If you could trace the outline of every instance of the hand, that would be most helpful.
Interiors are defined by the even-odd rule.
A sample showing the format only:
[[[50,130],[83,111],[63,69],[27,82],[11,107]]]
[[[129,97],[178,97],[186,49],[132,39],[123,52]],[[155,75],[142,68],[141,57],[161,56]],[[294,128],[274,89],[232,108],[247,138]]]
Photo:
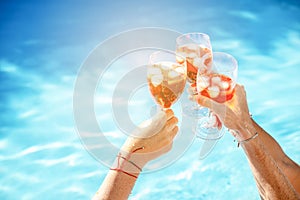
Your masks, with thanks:
[[[225,126],[233,131],[233,135],[240,141],[246,139],[252,132],[248,130],[253,127],[247,103],[246,94],[244,87],[238,84],[236,84],[233,98],[230,100],[223,103],[219,103],[213,100],[201,95],[197,95],[197,102],[201,105],[210,109],[218,115]],[[247,129],[247,131],[244,130]]]
[[[210,118],[207,124],[205,124],[205,128],[210,128],[217,127],[220,131],[222,128],[222,124],[217,114],[215,113],[211,110],[208,116],[203,116]],[[198,94],[196,86],[196,83],[191,83],[193,84],[190,84],[187,90],[188,94],[189,101],[190,100],[194,102],[197,102]]]
[[[127,153],[131,153],[131,159],[134,159],[136,163],[140,166],[144,165],[148,162],[158,157],[167,152],[172,148],[173,140],[178,131],[177,122],[178,124],[178,119],[174,115],[173,111],[169,109],[165,112],[161,111],[156,114],[153,118],[145,121],[136,129],[134,133],[135,137],[129,136],[122,148],[122,151],[126,151]]]

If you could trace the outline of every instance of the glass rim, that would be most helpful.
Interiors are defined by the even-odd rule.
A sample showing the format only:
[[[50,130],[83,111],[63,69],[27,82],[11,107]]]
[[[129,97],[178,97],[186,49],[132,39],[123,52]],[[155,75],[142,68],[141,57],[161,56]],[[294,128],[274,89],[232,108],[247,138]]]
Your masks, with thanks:
[[[210,41],[210,36],[208,34],[200,32],[189,32],[191,33],[186,33],[182,34],[176,38],[176,43],[178,43],[178,40],[186,36],[191,35],[202,35],[207,39]]]
[[[174,51],[161,49],[162,50],[159,50],[155,51],[150,54],[149,59],[150,64],[154,64],[159,62],[163,62],[164,61],[160,61],[154,62],[153,60],[153,56],[154,56],[161,53],[167,53],[168,55],[172,55],[170,54],[174,55],[174,60],[169,62],[172,62],[177,63],[176,61],[176,57],[179,57],[185,61],[187,59],[181,55],[180,55]]]
[[[229,54],[230,53],[220,52],[213,52],[213,60],[212,58],[213,65],[215,65],[214,62],[215,57],[217,57],[214,55],[225,55],[230,59],[232,60],[234,64],[229,68],[231,69],[224,69],[220,71],[225,72],[230,72],[234,71],[238,69],[238,62],[233,55]]]

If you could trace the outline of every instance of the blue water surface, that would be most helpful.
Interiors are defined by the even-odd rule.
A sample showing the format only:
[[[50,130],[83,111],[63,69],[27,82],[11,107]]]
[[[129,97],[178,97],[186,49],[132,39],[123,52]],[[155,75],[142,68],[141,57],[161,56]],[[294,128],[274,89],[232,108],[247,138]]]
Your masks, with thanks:
[[[104,179],[108,169],[86,151],[76,131],[72,107],[74,83],[81,65],[92,49],[107,38],[126,30],[142,27],[158,27],[171,29],[181,32],[203,32],[209,34],[215,51],[225,51],[235,56],[239,63],[239,74],[238,81],[244,85],[247,91],[249,107],[254,119],[278,141],[284,150],[295,162],[300,163],[300,101],[300,81],[300,4],[297,0],[285,1],[277,0],[247,1],[203,1],[132,1],[39,1],[35,0],[27,1],[12,0],[0,2],[0,155],[0,199],[90,199]],[[226,133],[218,142],[212,152],[205,159],[199,160],[199,150],[204,141],[196,139],[180,158],[170,165],[157,171],[141,174],[129,199],[260,199],[246,157],[241,148],[237,148],[230,133]],[[96,110],[98,120],[103,122],[107,138],[119,147],[127,136],[118,134],[118,128],[107,114],[101,110]],[[131,109],[132,119],[138,119],[141,113]],[[150,95],[144,98],[148,106],[153,105]],[[191,130],[182,130],[185,134],[190,134]],[[118,81],[118,76],[108,80]],[[108,87],[105,94],[109,95],[110,90]],[[101,107],[100,100],[95,107]]]

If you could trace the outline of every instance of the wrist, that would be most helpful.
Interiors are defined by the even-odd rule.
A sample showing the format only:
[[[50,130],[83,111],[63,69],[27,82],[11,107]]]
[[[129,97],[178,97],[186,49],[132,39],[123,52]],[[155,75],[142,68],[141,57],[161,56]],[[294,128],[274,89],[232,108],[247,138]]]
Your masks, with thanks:
[[[110,170],[112,170],[124,173],[132,177],[137,178],[141,172],[144,165],[143,165],[139,162],[140,163],[135,162],[133,158],[132,160],[131,154],[130,154],[119,152]]]
[[[146,159],[144,153],[133,153],[129,156],[131,157],[128,157],[128,160],[138,166],[139,169],[140,167],[140,172],[144,167],[144,166],[150,161]]]
[[[238,141],[242,141],[247,139],[251,137],[257,133],[257,131],[254,126],[252,121],[250,117],[250,120],[245,121],[239,126],[237,130],[238,134],[237,133],[236,138]]]
[[[139,147],[137,147],[134,145],[128,145],[125,143],[121,149],[119,153],[119,157],[120,156],[128,163],[124,163],[124,165],[127,169],[137,171],[141,171],[142,168],[147,164],[148,160],[147,161],[147,156],[145,156],[145,153],[141,153],[140,150],[141,152],[144,148],[143,146]],[[139,167],[136,167],[137,166]]]

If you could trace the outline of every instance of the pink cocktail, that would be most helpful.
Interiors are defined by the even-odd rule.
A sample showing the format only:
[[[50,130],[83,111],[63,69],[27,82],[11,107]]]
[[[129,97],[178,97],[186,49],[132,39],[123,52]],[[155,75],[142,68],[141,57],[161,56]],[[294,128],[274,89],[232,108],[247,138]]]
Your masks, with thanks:
[[[176,40],[176,54],[181,56],[186,59],[187,73],[187,80],[190,84],[193,88],[196,84],[197,78],[197,73],[201,73],[205,74],[211,71],[212,65],[212,49],[209,36],[203,33],[189,33],[179,36]],[[183,111],[186,115],[197,118],[201,118],[206,110],[206,109],[200,106],[195,102],[187,102],[183,107]],[[180,59],[177,59],[177,62],[180,63]]]
[[[224,103],[225,101],[229,100],[233,97],[234,87],[234,81],[229,77],[221,74],[217,74],[213,73],[214,74],[210,74],[204,75],[198,80],[197,85],[197,89],[201,95],[205,96],[214,100],[220,103]]]
[[[208,73],[204,73],[198,72],[197,79],[197,90],[199,93],[220,103],[223,103],[231,99],[232,99],[234,92],[234,88],[236,84],[238,66],[237,62],[234,57],[229,54],[221,52],[213,52],[213,65],[212,70]]]
[[[219,103],[223,103],[227,101],[231,100],[234,94],[234,90],[236,83],[238,66],[237,62],[234,57],[229,54],[220,52],[213,52],[213,61],[211,70],[204,73],[198,70],[197,79],[197,92],[202,95],[207,97]],[[207,115],[199,120],[197,128],[198,132],[198,136],[205,139],[215,139],[219,138],[223,135],[224,131],[221,130],[223,126],[217,115],[210,111],[209,111]]]

